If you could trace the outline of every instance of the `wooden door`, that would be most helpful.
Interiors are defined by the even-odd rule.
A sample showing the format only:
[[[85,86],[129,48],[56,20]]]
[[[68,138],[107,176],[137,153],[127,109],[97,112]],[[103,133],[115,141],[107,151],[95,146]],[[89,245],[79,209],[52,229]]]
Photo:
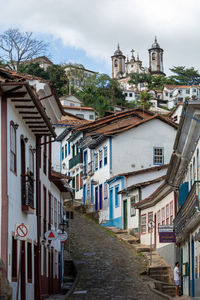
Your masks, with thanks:
[[[39,299],[39,271],[38,267],[39,265],[38,254],[37,247],[38,246],[34,245],[34,299],[37,300]]]
[[[20,284],[21,290],[21,300],[26,300],[26,261],[25,257],[26,259],[25,246],[25,241],[21,241],[22,245],[21,243],[21,286]]]
[[[123,219],[124,229],[127,229],[127,200],[124,200],[123,203]]]
[[[95,210],[97,211],[99,209],[98,196],[98,187],[95,187]]]
[[[103,201],[102,188],[102,183],[99,187],[99,199],[100,197],[99,201],[99,205],[100,209],[103,209]]]

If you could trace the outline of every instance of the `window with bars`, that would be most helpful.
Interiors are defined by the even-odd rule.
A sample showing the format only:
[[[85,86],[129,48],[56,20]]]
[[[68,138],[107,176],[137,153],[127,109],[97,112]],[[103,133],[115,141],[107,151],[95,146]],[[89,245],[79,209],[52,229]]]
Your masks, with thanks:
[[[144,234],[146,233],[146,214],[145,214],[141,216],[141,233]]]
[[[10,170],[15,173],[16,173],[17,170],[16,165],[16,130],[14,126],[14,124],[12,121],[10,124]]]
[[[153,164],[156,165],[160,165],[164,164],[164,148],[162,147],[154,147],[153,150]]]
[[[33,150],[30,146],[29,151],[29,169],[31,173],[32,177],[34,173],[34,155]]]

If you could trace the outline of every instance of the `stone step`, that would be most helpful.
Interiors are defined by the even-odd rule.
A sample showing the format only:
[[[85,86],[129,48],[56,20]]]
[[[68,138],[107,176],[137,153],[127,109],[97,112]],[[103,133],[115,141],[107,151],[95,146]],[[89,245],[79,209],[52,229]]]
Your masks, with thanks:
[[[176,293],[176,289],[175,286],[172,285],[172,286],[163,285],[162,288],[163,293],[164,293],[172,297],[175,297]]]
[[[149,274],[166,274],[167,272],[167,275],[170,270],[170,267],[164,266],[158,266],[154,267],[149,267]]]
[[[139,245],[135,247],[137,252],[150,252],[150,247],[145,245],[139,244]]]
[[[148,276],[151,277],[153,279],[163,282],[170,283],[170,279],[171,279],[170,275],[166,274],[153,274]]]

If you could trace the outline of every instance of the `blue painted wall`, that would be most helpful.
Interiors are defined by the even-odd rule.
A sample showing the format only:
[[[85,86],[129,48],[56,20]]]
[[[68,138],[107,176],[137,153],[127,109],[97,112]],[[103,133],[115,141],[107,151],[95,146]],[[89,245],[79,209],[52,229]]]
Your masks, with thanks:
[[[106,227],[110,226],[108,227],[116,227],[122,229],[122,217],[121,217],[111,220],[106,221],[106,223],[103,223],[102,226]]]

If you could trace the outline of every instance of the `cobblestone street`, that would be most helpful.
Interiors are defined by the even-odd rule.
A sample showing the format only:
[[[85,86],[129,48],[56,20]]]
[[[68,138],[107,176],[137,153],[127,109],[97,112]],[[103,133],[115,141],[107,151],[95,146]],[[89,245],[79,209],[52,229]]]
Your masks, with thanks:
[[[80,279],[76,288],[69,300],[95,300],[99,299],[104,300],[117,300],[121,299],[126,300],[142,300],[155,299],[146,285],[148,278],[138,275],[143,269],[143,262],[141,257],[137,255],[131,246],[119,241],[116,237],[87,217],[76,213],[75,217],[70,226],[70,245],[71,254],[77,265],[80,271]],[[68,243],[67,248],[70,247]]]

